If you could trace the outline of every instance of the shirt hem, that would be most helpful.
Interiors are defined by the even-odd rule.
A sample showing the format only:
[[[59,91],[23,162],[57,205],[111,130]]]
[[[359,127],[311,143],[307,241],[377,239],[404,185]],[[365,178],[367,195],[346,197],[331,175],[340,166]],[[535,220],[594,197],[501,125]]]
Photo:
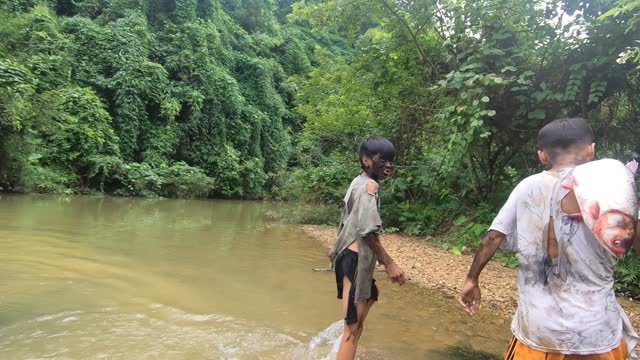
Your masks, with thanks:
[[[621,333],[618,340],[612,345],[596,349],[590,349],[570,350],[564,349],[548,348],[536,345],[527,339],[520,335],[516,334],[516,332],[512,331],[515,337],[521,342],[525,345],[537,351],[544,352],[561,353],[565,355],[589,355],[604,354],[609,352],[619,347],[623,337]]]

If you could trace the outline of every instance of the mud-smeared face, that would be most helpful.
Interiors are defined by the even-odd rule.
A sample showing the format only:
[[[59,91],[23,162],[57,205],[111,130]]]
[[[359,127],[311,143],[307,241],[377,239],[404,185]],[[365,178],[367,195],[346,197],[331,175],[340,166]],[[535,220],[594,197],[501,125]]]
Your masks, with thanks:
[[[623,258],[631,247],[634,234],[635,224],[635,220],[630,216],[621,212],[613,210],[600,216],[596,221],[593,227],[592,232],[601,243],[615,256],[619,258]]]
[[[381,158],[380,154],[376,154],[372,159],[372,169],[371,169],[373,177],[377,180],[382,180],[392,174],[392,161]]]

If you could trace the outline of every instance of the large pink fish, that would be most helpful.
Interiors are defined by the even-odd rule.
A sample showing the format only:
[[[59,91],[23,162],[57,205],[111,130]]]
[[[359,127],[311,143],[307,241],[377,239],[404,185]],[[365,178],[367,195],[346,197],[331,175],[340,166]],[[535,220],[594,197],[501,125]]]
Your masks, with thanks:
[[[603,159],[579,165],[573,170],[572,177],[568,182],[563,183],[563,187],[574,190],[581,212],[576,216],[582,218],[585,224],[592,232],[597,240],[605,249],[618,258],[623,258],[627,253],[632,245],[638,213],[638,203],[635,180],[635,175],[638,165],[635,161],[625,165],[619,161],[611,159]]]

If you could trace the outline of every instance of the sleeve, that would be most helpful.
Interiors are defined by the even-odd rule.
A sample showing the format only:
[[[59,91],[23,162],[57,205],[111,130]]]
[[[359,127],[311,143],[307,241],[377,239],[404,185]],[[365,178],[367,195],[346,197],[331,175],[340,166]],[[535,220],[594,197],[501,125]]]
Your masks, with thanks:
[[[505,241],[501,244],[500,249],[504,251],[517,251],[517,209],[520,186],[517,186],[512,192],[506,202],[502,207],[497,215],[494,219],[489,229],[497,231],[506,235]]]
[[[359,193],[356,200],[357,206],[357,233],[360,238],[370,233],[382,233],[382,221],[379,215],[377,198],[375,194],[370,193],[363,188]]]

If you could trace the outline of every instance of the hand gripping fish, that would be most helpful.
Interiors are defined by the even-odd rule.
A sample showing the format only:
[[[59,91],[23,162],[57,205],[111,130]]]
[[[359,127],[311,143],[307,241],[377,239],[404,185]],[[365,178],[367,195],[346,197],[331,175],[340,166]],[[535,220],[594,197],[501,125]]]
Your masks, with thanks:
[[[635,160],[625,165],[619,161],[612,159],[602,159],[577,166],[573,171],[572,176],[562,184],[563,187],[574,191],[581,213],[572,215],[575,218],[581,218],[601,245],[609,252],[617,258],[623,258],[627,253],[632,245],[638,214],[638,203],[635,180],[635,173],[639,165]]]

